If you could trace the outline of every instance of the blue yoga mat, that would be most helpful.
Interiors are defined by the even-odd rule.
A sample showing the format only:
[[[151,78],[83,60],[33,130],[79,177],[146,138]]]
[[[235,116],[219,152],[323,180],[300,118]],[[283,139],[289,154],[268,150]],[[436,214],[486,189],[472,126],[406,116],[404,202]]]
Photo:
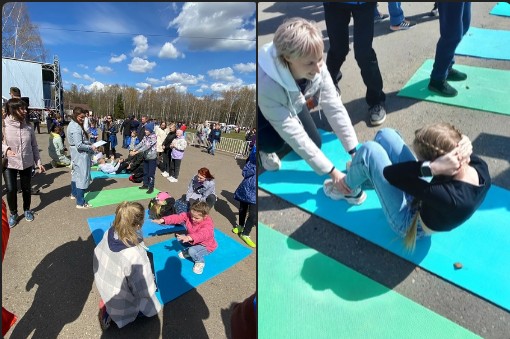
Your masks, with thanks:
[[[191,259],[180,259],[177,254],[183,247],[177,239],[173,238],[169,241],[165,241],[149,246],[149,250],[153,254],[156,279],[158,286],[158,298],[164,304],[176,298],[194,288],[225,271],[250,255],[253,251],[223,233],[215,228],[215,237],[219,247],[212,253],[205,257],[205,261],[206,265],[202,274],[198,275],[192,272],[193,263]]]
[[[510,60],[510,31],[506,30],[498,30],[470,27],[468,31],[457,48],[455,52],[458,55],[463,55],[491,59]]]
[[[148,216],[148,211],[146,211],[145,220],[142,226],[142,233],[144,238],[148,237],[161,235],[175,232],[185,230],[184,226],[180,225],[171,225],[163,226],[155,223],[150,220]],[[87,221],[93,235],[94,240],[96,244],[101,240],[104,233],[106,231],[110,228],[115,218],[115,214],[103,216],[88,218]]]
[[[490,14],[494,15],[510,17],[510,4],[509,4],[506,2],[500,2],[495,5],[495,7],[491,10]]]
[[[91,171],[91,177],[94,181],[94,179],[103,178],[129,178],[130,174],[124,174],[126,173],[120,174],[108,174],[101,171]]]
[[[323,181],[329,177],[316,175],[306,162],[293,151],[283,158],[281,170],[276,172],[265,172],[258,177],[259,187],[307,211],[323,218],[360,236],[428,270],[461,287],[510,311],[510,271],[507,266],[510,261],[510,238],[509,234],[510,216],[510,191],[492,185],[484,202],[469,220],[451,232],[440,233],[418,240],[416,249],[412,254],[405,251],[402,240],[390,228],[382,211],[378,198],[374,190],[367,190],[367,199],[361,206],[352,206],[344,201],[333,201],[325,196],[322,189]],[[334,134],[321,131],[323,143],[322,149],[338,169],[345,169],[345,164],[350,158]],[[455,262],[462,262],[463,268],[458,270],[454,269]]]

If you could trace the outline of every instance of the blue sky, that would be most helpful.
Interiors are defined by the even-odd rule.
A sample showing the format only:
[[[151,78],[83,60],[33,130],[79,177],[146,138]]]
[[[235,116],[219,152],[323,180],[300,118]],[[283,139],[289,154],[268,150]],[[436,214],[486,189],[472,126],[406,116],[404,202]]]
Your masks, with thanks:
[[[114,84],[131,86],[142,90],[150,85],[154,88],[173,86],[179,91],[201,96],[219,92],[238,86],[248,86],[255,89],[256,61],[256,3],[224,3],[120,2],[59,2],[26,2],[31,21],[38,26],[43,43],[48,52],[48,62],[53,62],[53,55],[58,55],[65,89],[69,89],[72,83],[90,89]]]

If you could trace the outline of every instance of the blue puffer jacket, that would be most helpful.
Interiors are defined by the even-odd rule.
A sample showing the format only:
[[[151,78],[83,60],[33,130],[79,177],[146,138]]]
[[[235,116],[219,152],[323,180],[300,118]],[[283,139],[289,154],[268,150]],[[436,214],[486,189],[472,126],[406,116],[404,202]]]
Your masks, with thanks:
[[[250,157],[250,161],[244,166],[242,174],[244,178],[234,193],[234,200],[245,202],[251,204],[256,204],[256,162],[255,157]]]

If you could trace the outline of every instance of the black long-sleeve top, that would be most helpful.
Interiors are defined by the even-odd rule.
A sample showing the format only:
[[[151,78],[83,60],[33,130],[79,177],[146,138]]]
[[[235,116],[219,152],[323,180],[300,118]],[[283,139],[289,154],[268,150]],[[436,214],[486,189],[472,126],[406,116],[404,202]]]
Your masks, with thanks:
[[[479,187],[465,182],[453,179],[448,176],[434,176],[430,183],[420,178],[421,174],[420,169],[423,162],[415,161],[399,163],[388,166],[384,169],[383,174],[390,184],[413,196],[421,201],[420,214],[422,220],[429,229],[437,231],[448,231],[460,225],[470,218],[483,201],[491,185],[491,180],[486,162],[477,156],[471,155],[470,165],[477,171],[479,179]]]

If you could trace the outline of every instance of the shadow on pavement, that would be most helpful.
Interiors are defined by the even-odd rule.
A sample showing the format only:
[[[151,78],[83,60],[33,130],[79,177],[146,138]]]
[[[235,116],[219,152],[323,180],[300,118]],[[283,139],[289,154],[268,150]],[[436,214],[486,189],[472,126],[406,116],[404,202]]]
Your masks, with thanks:
[[[57,338],[65,325],[74,321],[80,316],[91,291],[93,279],[92,254],[95,246],[91,234],[86,240],[80,239],[68,242],[60,246],[50,253],[38,264],[26,286],[26,291],[30,291],[37,285],[33,303],[22,318],[16,324],[10,338],[28,338],[33,331],[33,338]]]

